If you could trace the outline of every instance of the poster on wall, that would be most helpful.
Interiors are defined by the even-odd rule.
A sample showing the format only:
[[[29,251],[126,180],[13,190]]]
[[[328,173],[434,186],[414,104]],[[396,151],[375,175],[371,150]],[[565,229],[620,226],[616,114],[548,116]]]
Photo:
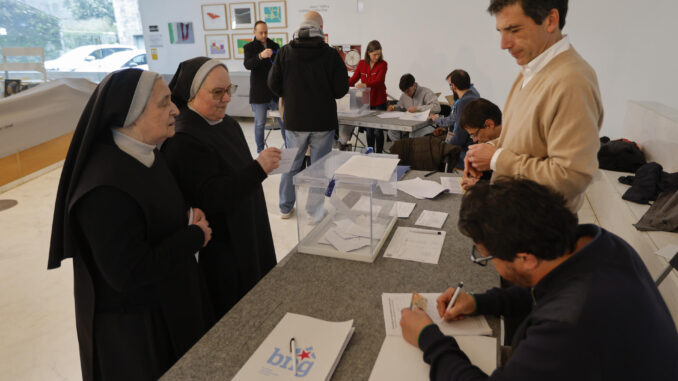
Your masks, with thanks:
[[[361,59],[361,45],[356,45],[347,44],[343,45],[332,45],[338,51],[344,62],[348,71],[354,71],[358,64]]]
[[[265,22],[266,22],[269,28],[287,28],[287,12],[286,1],[259,1],[259,17]]]
[[[194,31],[192,22],[172,22],[168,24],[170,41],[171,44],[194,44]]]
[[[268,38],[275,42],[281,47],[286,44],[288,43],[288,33],[286,32],[273,32],[275,33],[270,33],[268,34]]]
[[[228,34],[215,34],[213,35],[205,35],[206,56],[211,58],[222,59],[230,59],[230,42]]]
[[[232,34],[233,42],[233,59],[244,59],[244,46],[249,42],[253,41],[253,36],[250,34]]]
[[[202,10],[202,15],[203,29],[207,31],[208,30],[228,30],[227,19],[227,13],[225,4],[204,4],[200,6]]]
[[[254,25],[257,20],[256,15],[256,8],[254,2],[238,2],[234,3],[229,3],[231,22],[232,29],[253,29]]]

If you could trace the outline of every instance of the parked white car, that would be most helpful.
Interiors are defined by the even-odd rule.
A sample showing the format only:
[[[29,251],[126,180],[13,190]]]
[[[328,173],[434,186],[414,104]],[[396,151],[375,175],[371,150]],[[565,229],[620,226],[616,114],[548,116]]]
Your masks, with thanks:
[[[138,68],[144,70],[148,70],[147,58],[145,50],[129,50],[112,54],[105,58],[84,64],[75,70],[79,72],[103,72],[107,73],[121,69],[132,68]]]
[[[53,60],[45,61],[45,67],[47,71],[74,71],[83,65],[99,61],[115,53],[125,51],[135,50],[136,48],[132,46],[121,45],[117,44],[107,44],[103,45],[87,45],[76,48],[67,52],[58,58]]]

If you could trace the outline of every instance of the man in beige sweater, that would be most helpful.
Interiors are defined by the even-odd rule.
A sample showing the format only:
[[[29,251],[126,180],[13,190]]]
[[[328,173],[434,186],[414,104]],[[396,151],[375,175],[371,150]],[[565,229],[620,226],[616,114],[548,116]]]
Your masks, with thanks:
[[[491,0],[488,11],[496,17],[496,26],[501,35],[501,48],[508,50],[522,68],[510,91],[504,108],[503,127],[500,137],[492,142],[470,146],[466,159],[466,169],[471,176],[479,176],[483,170],[494,170],[493,179],[500,177],[527,178],[552,188],[564,195],[571,210],[575,213],[583,203],[583,193],[590,183],[597,168],[598,134],[603,118],[603,109],[595,71],[574,49],[562,32],[568,7],[567,0]]]

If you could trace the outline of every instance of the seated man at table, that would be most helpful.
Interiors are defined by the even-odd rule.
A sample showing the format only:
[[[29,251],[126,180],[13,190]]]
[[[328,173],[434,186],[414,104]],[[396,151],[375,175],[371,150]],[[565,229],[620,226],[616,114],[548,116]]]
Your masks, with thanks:
[[[435,93],[427,87],[419,86],[412,74],[406,73],[401,78],[399,84],[402,94],[398,102],[395,106],[391,106],[390,110],[405,111],[412,113],[420,112],[428,109],[430,113],[437,114],[441,112],[440,104]],[[399,131],[389,130],[389,138],[393,141],[408,137],[408,133]],[[427,127],[416,132],[418,136],[422,136],[433,132],[433,127]]]
[[[404,339],[422,349],[424,361],[430,364],[431,380],[641,380],[678,380],[678,333],[668,309],[643,262],[635,250],[619,237],[595,225],[578,225],[576,215],[567,208],[565,197],[528,179],[477,183],[462,199],[458,224],[459,230],[474,241],[471,261],[484,265],[491,261],[498,273],[518,286],[505,289],[495,288],[481,294],[460,293],[454,305],[446,310],[454,289],[449,289],[437,299],[438,313],[447,320],[458,320],[473,314],[507,315],[529,313],[514,337],[512,358],[489,376],[472,365],[453,337],[444,336],[424,311],[403,309],[401,323]]]
[[[461,114],[458,125],[462,127],[474,143],[484,143],[498,138],[501,132],[502,113],[498,106],[486,99],[482,98],[478,98],[468,103]],[[464,190],[468,190],[480,180],[490,180],[492,175],[492,170],[483,171],[481,177],[473,177],[469,171],[464,171],[461,185]]]

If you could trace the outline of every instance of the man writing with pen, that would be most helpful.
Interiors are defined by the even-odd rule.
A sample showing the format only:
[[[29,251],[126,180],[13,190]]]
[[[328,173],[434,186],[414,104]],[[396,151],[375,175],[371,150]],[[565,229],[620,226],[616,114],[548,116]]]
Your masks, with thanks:
[[[438,313],[448,321],[462,319],[467,315],[482,314],[510,316],[526,315],[513,340],[512,355],[508,361],[489,375],[472,365],[453,337],[445,337],[425,312],[416,308],[403,310],[401,324],[405,340],[423,350],[423,360],[431,365],[430,380],[678,380],[678,364],[674,358],[678,350],[678,334],[668,310],[650,275],[635,250],[619,237],[595,225],[578,225],[577,217],[567,208],[564,196],[528,179],[477,183],[463,198],[458,223],[459,230],[474,241],[469,259],[483,267],[490,261],[499,274],[518,286],[504,289],[495,288],[481,294],[471,294],[460,290],[455,301],[451,301],[455,288],[448,289],[437,300]]]

